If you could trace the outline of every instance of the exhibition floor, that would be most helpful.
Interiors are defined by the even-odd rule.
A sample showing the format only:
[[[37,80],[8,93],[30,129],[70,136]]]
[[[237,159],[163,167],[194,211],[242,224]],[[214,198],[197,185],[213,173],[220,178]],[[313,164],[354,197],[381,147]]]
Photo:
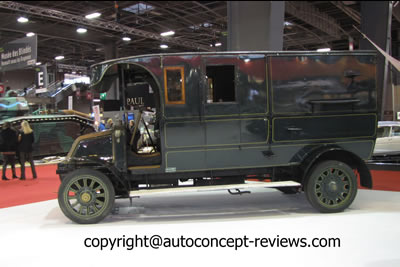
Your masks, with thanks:
[[[372,171],[375,190],[360,190],[352,206],[344,212],[333,214],[320,214],[311,207],[303,194],[285,195],[274,189],[258,189],[241,196],[230,195],[224,191],[204,193],[180,194],[164,197],[148,196],[133,200],[133,206],[127,199],[117,200],[113,214],[97,225],[79,225],[72,222],[63,215],[56,200],[58,187],[61,181],[55,173],[56,165],[37,166],[39,176],[38,180],[32,180],[28,170],[26,181],[13,180],[0,182],[0,266],[87,266],[114,266],[118,264],[141,266],[244,266],[277,266],[400,266],[400,228],[397,224],[400,220],[400,191],[400,177],[399,172],[379,171]],[[277,244],[266,247],[252,243],[247,247],[243,246],[236,249],[231,247],[162,247],[155,249],[148,247],[128,247],[127,239],[150,237],[156,234],[164,238],[186,239],[207,238],[234,239],[242,242],[244,238],[278,240],[298,238],[305,238],[309,241],[315,238],[340,240],[340,246],[328,247],[285,247],[285,243],[277,248]],[[98,242],[102,238],[121,241],[119,246],[99,248],[93,240]]]
[[[133,266],[364,266],[400,266],[400,196],[399,192],[360,190],[356,199],[352,206],[344,212],[333,214],[320,214],[310,207],[304,194],[286,195],[272,189],[259,189],[250,194],[233,196],[223,192],[184,194],[165,197],[146,197],[134,200],[133,207],[129,207],[129,200],[117,200],[115,213],[97,225],[80,225],[73,223],[63,215],[58,206],[57,200],[53,200],[7,208],[0,209],[0,263],[1,267],[16,266],[113,266],[117,264]],[[340,238],[340,247],[322,248],[305,247],[301,248],[279,247],[240,247],[236,250],[228,247],[208,248],[135,248],[129,250],[121,244],[111,250],[107,247],[103,249],[85,246],[85,241],[102,238],[121,239],[132,238],[136,235],[140,237],[156,235],[172,238],[214,238],[288,238]],[[94,244],[89,241],[87,245]]]

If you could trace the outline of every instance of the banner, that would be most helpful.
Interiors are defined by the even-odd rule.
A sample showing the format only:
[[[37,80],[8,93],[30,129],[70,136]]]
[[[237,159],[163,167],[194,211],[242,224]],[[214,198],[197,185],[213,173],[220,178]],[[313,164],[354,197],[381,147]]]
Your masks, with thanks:
[[[93,109],[94,117],[95,121],[100,123],[100,107],[99,105],[95,105],[94,107],[93,105]]]
[[[68,110],[73,110],[73,96],[68,96]]]
[[[366,39],[382,54],[393,66],[394,67],[400,72],[400,61],[394,58],[390,55],[387,53],[371,40],[362,32],[357,28],[358,27],[353,26],[356,30],[360,32],[362,36]]]
[[[34,66],[36,62],[37,58],[37,36],[22,38],[8,43],[1,47],[0,48],[0,71],[8,71],[13,70],[22,69],[28,66]]]

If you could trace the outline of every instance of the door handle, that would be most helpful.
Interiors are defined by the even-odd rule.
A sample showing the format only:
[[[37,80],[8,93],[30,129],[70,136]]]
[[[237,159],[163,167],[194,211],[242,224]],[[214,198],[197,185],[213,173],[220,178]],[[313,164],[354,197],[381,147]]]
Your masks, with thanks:
[[[301,131],[304,129],[300,128],[294,126],[290,126],[286,128],[288,131]]]

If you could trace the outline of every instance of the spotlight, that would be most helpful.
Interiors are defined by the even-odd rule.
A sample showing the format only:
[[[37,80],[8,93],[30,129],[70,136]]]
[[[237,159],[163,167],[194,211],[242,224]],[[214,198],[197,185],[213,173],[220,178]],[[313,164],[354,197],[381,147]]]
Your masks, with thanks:
[[[332,50],[329,48],[321,48],[316,50],[318,51],[316,52],[328,52]]]
[[[175,34],[175,32],[173,31],[166,31],[168,32],[164,32],[159,35],[166,37],[164,36],[171,36]]]
[[[87,29],[85,28],[78,28],[76,31],[81,34],[88,32],[87,31]]]
[[[95,12],[90,14],[89,14],[84,17],[87,19],[92,19],[97,18],[101,16],[101,13]]]
[[[26,23],[30,20],[27,18],[22,16],[18,18],[17,21],[21,23]]]

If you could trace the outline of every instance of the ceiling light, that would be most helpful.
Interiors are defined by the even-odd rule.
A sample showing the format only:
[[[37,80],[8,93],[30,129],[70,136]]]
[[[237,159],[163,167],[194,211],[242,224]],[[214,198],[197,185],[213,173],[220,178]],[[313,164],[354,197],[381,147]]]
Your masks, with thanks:
[[[31,37],[35,35],[35,33],[31,32],[30,32],[26,34],[27,37]]]
[[[293,26],[293,23],[289,22],[290,21],[285,21],[284,24],[284,26],[290,27],[288,26]]]
[[[159,35],[166,37],[164,36],[171,36],[175,34],[175,32],[173,31],[166,31],[168,32],[164,32]]]
[[[126,42],[131,41],[131,38],[126,36],[125,36],[121,39],[124,41],[128,41]]]
[[[36,62],[35,64],[38,66],[42,64],[41,62]]]
[[[89,14],[84,17],[87,19],[92,19],[97,18],[101,16],[101,13],[97,12],[95,12],[90,14]]]
[[[215,47],[221,46],[223,44],[221,43],[215,43]]]
[[[57,56],[56,55],[55,60],[60,60],[64,59],[64,56],[60,55],[61,56]]]
[[[160,48],[164,49],[168,48],[168,45],[164,44],[162,44],[161,43]]]
[[[244,60],[245,64],[246,63],[250,62],[250,60],[251,59],[247,58],[245,59]]]
[[[25,23],[29,21],[29,19],[25,17],[22,16],[18,18],[17,21],[21,23]]]
[[[328,52],[332,50],[329,48],[321,48],[316,50],[318,51],[316,52]]]
[[[76,30],[77,32],[83,34],[81,33],[86,33],[87,31],[87,29],[83,28],[79,28]]]

